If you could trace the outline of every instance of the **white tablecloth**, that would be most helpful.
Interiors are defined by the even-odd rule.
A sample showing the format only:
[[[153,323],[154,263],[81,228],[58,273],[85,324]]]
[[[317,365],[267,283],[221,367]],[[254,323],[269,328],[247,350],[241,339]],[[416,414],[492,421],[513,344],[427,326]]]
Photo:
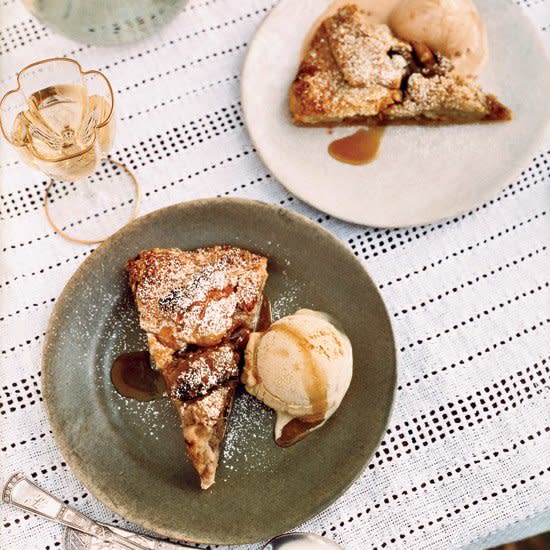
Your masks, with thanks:
[[[17,0],[0,1],[0,92],[13,87],[17,70],[28,63],[48,56],[65,55],[77,58],[85,68],[103,69],[116,88],[118,130],[113,156],[133,168],[145,191],[141,213],[192,198],[221,195],[249,197],[283,205],[315,220],[341,238],[362,261],[379,286],[392,317],[398,348],[400,369],[396,405],[384,441],[358,481],[328,509],[299,528],[328,535],[349,549],[382,548],[482,548],[550,529],[549,282],[550,143],[548,139],[516,181],[509,181],[505,190],[480,208],[440,224],[403,229],[379,230],[344,223],[304,205],[285,190],[260,162],[244,128],[239,102],[239,74],[248,42],[273,3],[269,0],[192,0],[178,18],[156,35],[132,46],[108,49],[80,45],[53,33],[31,17]],[[47,322],[62,287],[94,247],[72,244],[52,234],[40,205],[46,178],[19,162],[15,153],[4,141],[0,147],[0,388],[1,482],[18,470],[85,513],[101,521],[125,523],[105,508],[79,483],[61,456],[49,430],[40,393],[40,354]],[[6,505],[1,506],[0,547],[8,549],[51,549],[61,546],[62,528]],[[547,0],[517,0],[549,45],[550,12]]]

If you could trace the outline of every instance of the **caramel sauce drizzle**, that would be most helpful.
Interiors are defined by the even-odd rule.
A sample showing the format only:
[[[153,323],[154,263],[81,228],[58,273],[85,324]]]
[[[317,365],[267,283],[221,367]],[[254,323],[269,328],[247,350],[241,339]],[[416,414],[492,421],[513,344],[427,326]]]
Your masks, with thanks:
[[[373,127],[366,129],[359,129],[353,134],[333,141],[329,144],[328,149],[329,154],[335,159],[341,162],[354,165],[361,165],[366,164],[374,160],[378,153],[384,131],[384,127]]]
[[[111,381],[117,392],[123,396],[141,401],[147,401],[164,398],[167,391],[166,386],[161,372],[151,367],[150,360],[150,355],[148,351],[141,351],[120,354],[113,362],[110,373]],[[272,320],[271,305],[268,298],[264,295],[262,301],[261,307],[258,318],[257,331],[265,331],[270,327]],[[245,348],[248,337],[248,332],[243,335],[237,333],[232,336],[232,342],[239,351]],[[174,342],[172,347],[177,347]]]
[[[113,363],[111,369],[111,380],[118,393],[125,397],[132,398],[141,401],[149,401],[163,398],[166,391],[165,383],[160,372],[151,367],[149,352],[145,351],[124,353],[117,357]]]

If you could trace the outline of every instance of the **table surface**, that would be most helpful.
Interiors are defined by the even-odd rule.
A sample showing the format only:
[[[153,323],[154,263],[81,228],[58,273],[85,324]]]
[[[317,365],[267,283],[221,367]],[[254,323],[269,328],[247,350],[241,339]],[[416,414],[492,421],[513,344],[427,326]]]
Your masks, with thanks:
[[[117,100],[117,135],[112,157],[132,167],[144,190],[142,213],[189,199],[210,196],[241,196],[279,204],[309,217],[337,235],[359,257],[379,287],[391,315],[397,342],[400,368],[395,408],[383,441],[362,475],[334,504],[299,528],[327,535],[349,549],[380,548],[483,548],[550,529],[550,498],[549,301],[548,208],[550,204],[550,141],[548,137],[529,165],[499,195],[475,210],[435,225],[388,230],[351,225],[314,210],[291,196],[264,168],[246,134],[239,102],[239,76],[246,48],[256,28],[272,6],[271,0],[192,0],[175,20],[151,38],[127,47],[99,48],[77,44],[43,27],[15,0],[0,0],[0,93],[14,86],[16,70],[38,58],[65,55],[77,58],[86,69],[99,68],[112,80]],[[57,296],[80,263],[93,251],[94,247],[69,243],[51,232],[40,205],[47,179],[21,163],[5,141],[0,146],[0,458],[2,466],[0,483],[18,470],[92,518],[125,526],[125,521],[105,508],[80,484],[59,453],[46,420],[40,392],[40,357],[46,326]],[[1,508],[0,547],[15,549],[51,549],[62,546],[62,528],[3,504]],[[547,44],[550,40],[550,10],[547,0],[517,0]]]

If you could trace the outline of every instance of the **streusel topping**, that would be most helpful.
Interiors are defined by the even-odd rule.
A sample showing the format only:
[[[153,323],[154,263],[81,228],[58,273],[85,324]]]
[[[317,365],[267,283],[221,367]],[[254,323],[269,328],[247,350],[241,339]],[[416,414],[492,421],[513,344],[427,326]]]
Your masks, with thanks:
[[[461,76],[456,73],[450,60],[432,51],[425,43],[399,40],[387,25],[370,23],[364,11],[353,5],[347,5],[323,22],[316,31],[308,47],[290,91],[289,106],[293,122],[299,125],[330,125],[348,123],[383,124],[425,120],[438,123],[473,122],[484,120],[510,120],[511,112],[492,95],[484,93],[471,78]]]
[[[139,312],[142,329],[154,334],[164,345],[179,350],[184,344],[215,345],[236,326],[249,320],[258,304],[267,275],[265,258],[239,248],[228,246],[217,246],[187,251],[176,249],[153,249],[141,253],[137,259],[128,261],[127,269]]]
[[[347,6],[324,23],[332,54],[346,82],[352,86],[370,87],[376,85],[398,89],[405,72],[407,61],[400,52],[411,51],[411,46],[395,37],[387,25],[369,23],[364,12],[360,10],[355,6]]]

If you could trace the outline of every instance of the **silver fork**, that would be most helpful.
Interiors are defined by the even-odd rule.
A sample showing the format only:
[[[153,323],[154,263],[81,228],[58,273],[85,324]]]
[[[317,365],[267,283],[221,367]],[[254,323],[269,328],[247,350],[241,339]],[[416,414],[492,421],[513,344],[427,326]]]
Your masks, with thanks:
[[[103,549],[116,550],[120,549],[137,550],[172,550],[193,547],[173,544],[135,533],[116,527],[97,522],[89,518],[42,489],[29,480],[20,472],[10,477],[5,486],[2,495],[3,501],[63,525],[68,528],[65,534],[65,543],[67,550],[98,550]]]

